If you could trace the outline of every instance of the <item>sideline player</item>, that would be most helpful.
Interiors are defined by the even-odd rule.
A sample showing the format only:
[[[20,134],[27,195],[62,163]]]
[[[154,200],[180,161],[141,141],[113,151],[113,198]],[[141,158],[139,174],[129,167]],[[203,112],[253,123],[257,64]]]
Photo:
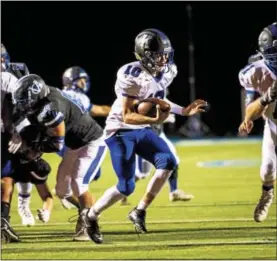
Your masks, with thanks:
[[[246,107],[246,116],[239,128],[240,133],[250,132],[253,127],[253,121],[247,117],[253,105],[257,104],[257,101],[253,103],[257,96],[261,95],[265,96],[269,89],[275,82],[277,79],[277,24],[276,22],[263,29],[258,38],[259,52],[262,57],[260,60],[251,63],[241,70],[239,74],[239,78],[241,85],[246,89],[246,99],[245,103]],[[262,149],[262,163],[260,169],[260,175],[262,182],[262,194],[258,203],[254,211],[254,220],[257,222],[262,222],[267,218],[269,210],[274,198],[274,186],[276,179],[276,164],[277,160],[276,156],[277,134],[277,124],[276,101],[268,104],[265,109],[260,111],[263,115],[265,122]]]

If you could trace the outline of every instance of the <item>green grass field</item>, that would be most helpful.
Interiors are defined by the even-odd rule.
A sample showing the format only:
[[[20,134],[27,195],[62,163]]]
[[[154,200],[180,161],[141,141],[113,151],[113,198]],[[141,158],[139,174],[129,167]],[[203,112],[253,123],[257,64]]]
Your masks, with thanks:
[[[28,228],[21,226],[19,217],[17,213],[17,199],[14,195],[12,210],[12,223],[15,229],[21,237],[23,243],[2,245],[2,259],[133,259],[276,259],[276,200],[271,208],[268,219],[262,223],[253,222],[253,211],[260,196],[261,186],[259,174],[259,166],[261,142],[255,142],[247,144],[225,143],[210,146],[198,145],[187,146],[177,145],[177,149],[181,160],[179,175],[179,188],[192,193],[195,197],[192,201],[170,203],[168,197],[168,183],[147,212],[147,226],[149,233],[138,236],[135,231],[133,226],[127,219],[127,214],[137,203],[144,192],[149,178],[137,183],[136,190],[129,200],[132,205],[126,206],[115,205],[101,214],[100,224],[104,237],[103,245],[97,245],[92,242],[73,242],[72,238],[76,223],[69,223],[67,219],[76,214],[76,209],[64,210],[56,198],[51,220],[48,224],[37,223],[34,227]],[[98,198],[102,195],[105,189],[116,183],[116,179],[108,154],[102,168],[102,178],[90,185],[90,191]],[[198,167],[197,163],[201,161],[224,160],[230,159],[257,160],[252,166]],[[55,174],[59,161],[58,156],[49,154],[45,158],[49,160],[53,169],[49,183],[53,189],[55,181]],[[41,207],[41,203],[34,189],[31,205],[32,211],[36,214],[36,209]]]

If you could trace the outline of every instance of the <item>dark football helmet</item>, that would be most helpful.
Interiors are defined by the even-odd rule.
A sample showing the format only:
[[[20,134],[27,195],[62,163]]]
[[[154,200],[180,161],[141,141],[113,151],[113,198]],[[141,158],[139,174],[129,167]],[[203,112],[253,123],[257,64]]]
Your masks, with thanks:
[[[64,88],[78,88],[81,90],[86,93],[89,91],[90,87],[90,79],[88,75],[85,70],[78,66],[74,66],[67,69],[64,73],[62,77],[63,84]],[[84,79],[85,81],[80,84],[78,84],[78,82],[80,79]]]
[[[23,113],[28,114],[32,113],[35,109],[35,105],[41,100],[48,95],[50,91],[49,87],[45,84],[44,80],[39,76],[34,74],[29,74],[19,79],[16,83],[15,90],[12,94],[13,103],[18,110]]]
[[[157,73],[162,72],[173,62],[174,50],[171,45],[169,38],[162,32],[156,29],[146,29],[137,35],[135,42],[135,55],[138,60],[147,68],[152,72],[156,72]]]
[[[258,39],[259,51],[263,57],[265,62],[270,69],[277,75],[277,24],[275,21],[274,23],[270,25],[263,29],[263,30],[260,34]]]

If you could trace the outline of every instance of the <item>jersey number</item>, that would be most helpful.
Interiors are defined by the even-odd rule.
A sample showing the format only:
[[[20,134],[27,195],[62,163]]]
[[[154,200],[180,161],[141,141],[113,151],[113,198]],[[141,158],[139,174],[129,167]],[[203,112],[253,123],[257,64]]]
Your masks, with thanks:
[[[138,67],[134,67],[131,65],[129,65],[126,69],[124,73],[124,74],[128,75],[130,74],[134,77],[138,77],[140,74],[142,70],[142,69]]]
[[[159,91],[154,94],[153,93],[148,96],[148,98],[152,98],[153,97],[161,99],[164,99],[165,94],[164,90],[161,90]]]

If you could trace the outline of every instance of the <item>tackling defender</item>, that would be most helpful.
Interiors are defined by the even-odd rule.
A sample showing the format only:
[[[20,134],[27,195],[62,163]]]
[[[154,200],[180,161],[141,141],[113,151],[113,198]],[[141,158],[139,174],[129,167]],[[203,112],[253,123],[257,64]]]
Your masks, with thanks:
[[[76,100],[83,105],[86,111],[93,117],[105,117],[109,114],[110,110],[110,106],[104,105],[98,105],[91,102],[88,96],[88,93],[90,89],[90,78],[86,71],[82,68],[78,66],[74,66],[69,68],[64,71],[62,78],[63,86],[62,91],[69,95],[72,99]],[[73,206],[78,207],[78,202],[73,196],[67,197],[69,198],[60,199],[62,204],[64,208],[69,209]],[[98,180],[101,174],[101,169],[99,168],[98,172],[92,180]],[[65,145],[61,152],[56,153],[60,156],[63,157],[66,148]]]
[[[239,128],[240,133],[246,132],[249,133],[253,127],[253,120],[263,114],[265,121],[262,150],[262,163],[260,169],[260,174],[262,182],[262,194],[258,203],[254,211],[254,220],[257,222],[262,222],[267,218],[269,210],[274,198],[274,186],[276,179],[276,165],[277,160],[276,156],[277,136],[277,111],[276,100],[269,97],[273,96],[270,87],[276,92],[277,68],[277,24],[276,22],[263,29],[258,38],[259,52],[261,57],[263,58],[248,65],[240,71],[239,76],[240,83],[246,89],[246,116]],[[258,95],[263,95],[262,98],[254,101]],[[259,108],[258,113],[254,109],[258,106]],[[265,106],[259,106],[260,103]]]
[[[82,219],[87,211],[92,205],[94,200],[92,195],[88,190],[88,186],[90,182],[96,174],[105,156],[105,145],[103,139],[103,130],[96,122],[86,111],[82,104],[57,88],[46,85],[42,78],[37,75],[31,74],[21,78],[17,82],[17,87],[13,95],[13,101],[18,111],[34,125],[48,133],[49,137],[41,141],[39,149],[44,153],[59,152],[66,144],[66,150],[58,169],[57,180],[56,193],[59,198],[66,198],[73,195],[78,198],[80,206],[80,219]],[[76,238],[82,235],[76,234]]]
[[[135,226],[137,230],[142,233],[147,232],[145,222],[146,210],[155,198],[169,177],[177,166],[176,160],[165,141],[158,136],[150,127],[151,124],[162,124],[169,115],[169,107],[171,112],[185,116],[189,116],[205,110],[201,108],[207,104],[204,100],[197,100],[187,107],[182,107],[168,101],[168,103],[164,101],[166,89],[171,83],[176,75],[176,66],[173,62],[173,49],[167,36],[161,31],[154,29],[148,29],[141,32],[135,39],[135,54],[138,61],[127,64],[121,67],[118,72],[115,87],[117,98],[113,104],[111,111],[107,119],[105,129],[106,139],[105,141],[109,148],[114,170],[118,178],[118,184],[108,189],[89,211],[86,218],[87,226],[87,232],[91,239],[96,243],[102,243],[103,238],[99,228],[98,221],[100,213],[120,200],[125,196],[129,196],[135,190],[135,158],[136,154],[140,156],[153,164],[156,170],[147,187],[146,192],[137,206],[129,213],[128,217]],[[158,104],[156,117],[154,118],[135,113],[134,108],[134,104],[139,100],[144,100],[145,98]]]

